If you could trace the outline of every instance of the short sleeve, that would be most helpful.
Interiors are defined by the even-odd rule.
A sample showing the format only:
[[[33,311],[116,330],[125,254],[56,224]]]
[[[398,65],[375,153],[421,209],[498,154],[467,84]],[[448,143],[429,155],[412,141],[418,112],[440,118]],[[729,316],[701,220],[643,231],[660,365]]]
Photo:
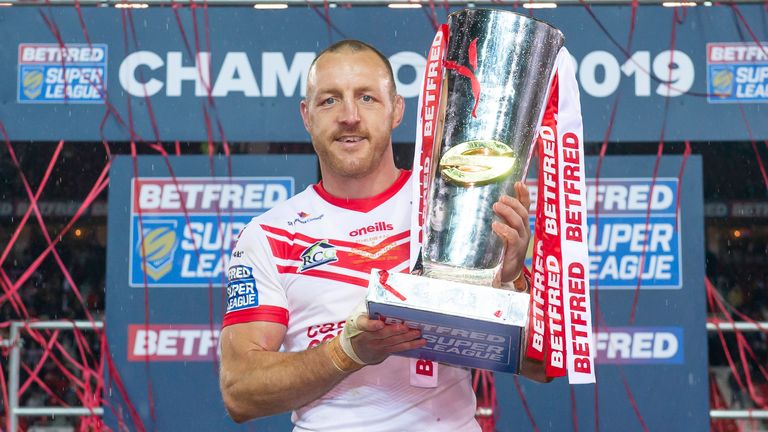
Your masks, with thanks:
[[[227,304],[222,327],[240,323],[263,321],[279,323],[287,326],[289,314],[285,290],[281,283],[266,237],[260,225],[254,219],[241,232],[231,256],[227,274],[226,299]]]

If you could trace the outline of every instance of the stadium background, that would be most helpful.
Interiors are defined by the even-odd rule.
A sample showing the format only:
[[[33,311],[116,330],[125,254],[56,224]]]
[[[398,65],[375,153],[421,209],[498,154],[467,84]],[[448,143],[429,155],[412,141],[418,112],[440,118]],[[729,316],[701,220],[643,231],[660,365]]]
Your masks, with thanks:
[[[168,287],[131,272],[127,256],[140,253],[129,227],[139,216],[130,205],[130,178],[247,177],[293,176],[293,192],[317,180],[317,170],[297,110],[304,70],[317,51],[346,36],[370,41],[393,60],[401,93],[407,96],[406,122],[394,134],[398,166],[411,165],[417,87],[425,53],[436,24],[463,4],[437,2],[399,11],[380,3],[293,3],[285,10],[258,10],[245,3],[102,3],[94,4],[10,4],[1,8],[0,91],[0,233],[3,425],[10,427],[9,404],[16,412],[49,406],[103,409],[106,426],[116,430],[185,430],[236,429],[217,402],[215,349],[185,358],[161,359],[157,352],[133,352],[136,332],[166,329],[198,331],[196,350],[206,329],[213,335],[220,321],[220,280],[211,276],[193,283],[198,288]],[[488,3],[550,21],[564,31],[577,64],[591,174],[609,185],[613,178],[632,178],[644,184],[674,183],[680,200],[679,288],[654,288],[654,281],[625,277],[618,291],[601,281],[596,287],[608,328],[630,335],[647,330],[677,335],[685,355],[653,361],[630,353],[623,361],[602,364],[597,385],[571,390],[559,383],[543,389],[508,376],[496,376],[497,406],[491,388],[479,387],[480,404],[492,409],[498,430],[680,430],[681,424],[700,431],[710,425],[713,430],[762,430],[766,424],[746,417],[766,416],[766,332],[705,332],[705,323],[765,321],[768,257],[768,179],[763,162],[768,154],[768,125],[764,103],[768,96],[766,4],[707,4],[662,6],[658,4],[561,4],[555,9],[530,8],[531,3]],[[24,430],[68,430],[101,427],[101,416],[51,416],[32,410],[16,419]],[[82,62],[22,55],[25,49],[40,52],[63,45],[102,53]],[[32,321],[81,321],[85,327],[105,319],[106,330],[38,329]],[[241,427],[247,430],[285,430],[285,416]],[[751,47],[747,58],[719,56],[727,47]],[[225,211],[196,215],[209,222],[232,216]],[[100,70],[104,85],[84,72],[72,78],[72,71]],[[70,71],[69,80],[43,79]],[[204,409],[190,409],[203,401],[214,401]],[[670,381],[670,390],[652,383]],[[641,225],[646,212],[633,215]]]

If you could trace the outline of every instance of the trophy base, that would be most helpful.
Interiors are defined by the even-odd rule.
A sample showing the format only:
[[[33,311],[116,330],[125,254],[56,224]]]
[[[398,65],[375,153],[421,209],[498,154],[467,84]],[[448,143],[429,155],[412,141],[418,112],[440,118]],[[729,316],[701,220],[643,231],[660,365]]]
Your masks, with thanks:
[[[440,264],[426,260],[422,262],[423,268],[422,276],[435,279],[458,282],[485,287],[491,287],[494,278],[500,268],[500,264],[490,269],[473,269]]]
[[[420,329],[428,344],[421,349],[402,352],[396,355],[440,362],[456,366],[514,373],[519,373],[521,347],[528,315],[529,295],[524,293],[400,273],[391,274],[374,269],[371,273],[366,300],[369,316],[376,319],[382,318],[389,323],[404,323],[410,327]]]

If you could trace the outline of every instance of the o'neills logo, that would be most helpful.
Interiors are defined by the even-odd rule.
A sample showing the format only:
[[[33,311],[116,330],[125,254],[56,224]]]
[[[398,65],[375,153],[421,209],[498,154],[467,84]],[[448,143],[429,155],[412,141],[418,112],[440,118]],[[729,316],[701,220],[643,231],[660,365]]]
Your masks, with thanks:
[[[349,235],[353,237],[358,236],[369,234],[374,232],[394,230],[394,225],[381,221],[368,226],[357,229],[350,232]]]

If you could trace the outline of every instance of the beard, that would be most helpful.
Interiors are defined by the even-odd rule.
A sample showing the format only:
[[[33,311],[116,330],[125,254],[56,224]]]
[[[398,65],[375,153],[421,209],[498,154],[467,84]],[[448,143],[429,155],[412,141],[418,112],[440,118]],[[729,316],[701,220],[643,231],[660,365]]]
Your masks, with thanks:
[[[325,166],[336,175],[347,178],[360,178],[369,174],[374,171],[381,161],[387,149],[390,144],[388,140],[378,139],[373,139],[370,135],[356,132],[344,132],[335,135],[334,137],[341,135],[355,135],[364,136],[367,142],[363,146],[352,151],[347,151],[336,143],[334,138],[329,138],[324,145],[314,145],[316,153]]]

